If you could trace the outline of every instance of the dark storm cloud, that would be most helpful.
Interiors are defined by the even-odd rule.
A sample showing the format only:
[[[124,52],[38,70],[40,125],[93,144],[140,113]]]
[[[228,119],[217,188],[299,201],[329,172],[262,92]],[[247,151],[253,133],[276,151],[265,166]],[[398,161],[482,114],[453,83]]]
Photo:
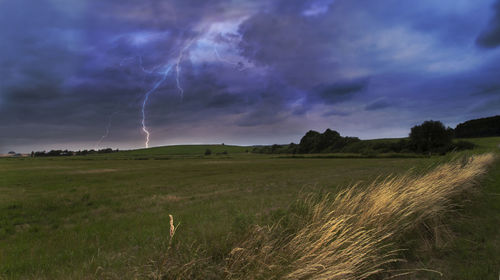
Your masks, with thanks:
[[[365,14],[367,20],[375,20],[370,23],[376,26],[380,26],[403,27],[434,36],[434,38],[444,44],[468,44],[474,40],[474,37],[481,28],[482,20],[470,15],[477,14],[482,14],[488,11],[487,1],[444,1],[424,0],[411,2],[395,0],[381,0],[377,1],[365,1],[362,6],[356,1],[343,1],[342,5],[344,9],[355,9],[358,11],[357,15]],[[371,26],[365,26],[366,29],[371,29]]]
[[[326,104],[333,104],[352,99],[357,94],[363,91],[368,85],[370,79],[359,79],[361,80],[347,81],[342,81],[327,85],[320,85],[314,88],[310,97],[311,102],[317,102],[319,101]]]
[[[207,103],[207,107],[220,108],[230,108],[235,106],[244,102],[243,98],[240,96],[232,94],[225,93],[221,93],[213,96],[209,102]]]
[[[365,110],[370,111],[374,111],[384,109],[392,106],[391,103],[390,103],[385,100],[378,100],[380,101],[376,101],[365,106]]]
[[[292,2],[284,6],[288,8],[284,11],[275,11],[275,13],[259,13],[242,23],[239,30],[242,36],[242,40],[239,46],[243,56],[259,65],[268,66],[282,75],[285,80],[290,84],[304,89],[308,89],[329,79],[335,79],[336,62],[331,52],[331,47],[328,43],[330,36],[335,36],[335,27],[331,26],[331,30],[320,28],[314,22],[302,16],[299,9]],[[324,69],[331,69],[327,74]]]
[[[256,95],[252,93],[252,96],[255,100],[253,106],[249,107],[247,111],[242,117],[237,120],[236,124],[240,126],[253,126],[274,124],[283,120],[290,114],[288,107],[287,101],[290,97],[283,96],[289,93],[286,88],[281,85],[275,84],[271,84]]]
[[[250,131],[261,138],[278,139],[276,135],[300,135],[312,126],[324,129],[336,118],[348,120],[337,128],[355,131],[349,123],[387,123],[383,112],[398,110],[405,116],[398,124],[402,127],[428,117],[463,121],[471,107],[484,108],[485,115],[495,109],[487,103],[497,95],[500,55],[492,51],[470,48],[480,33],[477,44],[486,48],[498,46],[499,4],[495,4],[493,20],[485,16],[492,11],[492,1],[423,0],[419,1],[382,0],[378,1],[312,0],[295,1],[279,0],[266,1],[188,0],[157,1],[73,0],[26,0],[0,2],[0,130],[10,132],[0,134],[0,150],[12,147],[44,147],[49,143],[70,143],[91,146],[102,136],[109,121],[112,129],[107,143],[133,147],[144,144],[140,128],[141,106],[145,93],[161,80],[166,67],[175,63],[184,48],[178,77],[184,92],[183,100],[176,84],[175,65],[167,77],[150,96],[146,108],[146,122],[153,134],[153,143],[161,144],[175,136],[185,142],[202,142],[212,133],[231,140],[234,134]],[[367,128],[365,137],[376,136],[376,131]],[[244,142],[252,144],[253,137]],[[283,142],[295,140],[282,138]]]
[[[497,1],[493,7],[494,15],[487,27],[478,37],[476,42],[480,46],[484,48],[494,48],[500,46],[500,1]]]
[[[491,83],[493,84],[487,84],[481,85],[479,86],[477,91],[472,94],[483,95],[500,95],[500,84],[496,83]]]

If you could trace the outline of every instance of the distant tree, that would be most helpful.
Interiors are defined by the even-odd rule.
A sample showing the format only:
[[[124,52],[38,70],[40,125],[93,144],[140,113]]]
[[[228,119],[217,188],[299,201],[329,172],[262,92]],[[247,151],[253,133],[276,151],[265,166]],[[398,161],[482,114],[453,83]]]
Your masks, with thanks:
[[[48,152],[47,155],[48,156],[60,156],[62,152],[62,150],[52,150]]]
[[[355,143],[361,141],[359,138],[355,137],[341,137],[332,145],[328,148],[327,152],[339,152],[345,147],[353,143]]]
[[[342,138],[338,132],[330,129],[326,129],[324,133],[321,136],[319,140],[318,146],[315,148],[319,151],[323,151],[329,148],[334,149],[336,149],[344,145]]]
[[[287,153],[294,154],[296,154],[298,150],[299,146],[293,142],[289,144],[287,148]]]
[[[271,153],[278,153],[279,149],[280,151],[281,146],[277,144],[275,144],[271,146]]]
[[[391,143],[391,151],[394,152],[398,152],[396,153],[403,152],[409,152],[410,147],[409,145],[409,141],[404,139],[402,139],[395,143]]]
[[[302,153],[310,153],[333,152],[340,152],[343,148],[349,144],[360,141],[357,137],[343,137],[336,131],[327,128],[323,134],[311,130],[304,135],[301,140],[298,147],[297,152]]]
[[[44,151],[38,151],[34,153],[34,157],[42,157],[46,156],[46,152]]]
[[[318,152],[317,148],[318,148],[319,144],[321,141],[321,135],[320,133],[316,131],[310,130],[304,135],[300,141],[299,146],[299,153],[311,153]]]
[[[111,153],[120,151],[118,149],[114,150],[110,148],[106,148],[97,151],[93,150],[82,150],[84,151],[79,150],[75,152],[76,151],[66,150],[68,149],[62,150],[52,150],[48,152],[42,151],[32,152],[31,155],[33,157],[55,156],[65,156],[84,155],[96,153]]]
[[[212,154],[212,151],[211,150],[207,148],[205,151],[204,155],[206,155],[207,156]]]
[[[101,149],[96,152],[98,153],[111,153],[114,151],[110,148],[104,148],[106,149]]]
[[[444,153],[448,151],[451,147],[452,142],[453,132],[451,128],[447,128],[439,121],[428,120],[430,121],[426,121],[420,125],[417,125],[411,128],[410,137],[410,146],[413,151],[421,153],[431,153],[435,152],[440,153]]]
[[[455,137],[460,138],[481,137],[485,137],[500,136],[500,114],[499,116],[470,120],[463,123],[457,125],[455,129]]]

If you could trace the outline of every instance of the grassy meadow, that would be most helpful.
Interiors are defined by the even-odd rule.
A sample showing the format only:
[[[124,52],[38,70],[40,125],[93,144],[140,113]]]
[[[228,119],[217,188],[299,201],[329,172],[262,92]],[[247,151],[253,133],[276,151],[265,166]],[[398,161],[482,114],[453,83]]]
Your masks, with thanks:
[[[264,155],[247,153],[252,148],[224,145],[201,145],[162,147],[99,155],[47,158],[0,158],[0,279],[104,279],[160,278],[164,252],[176,250],[171,258],[177,258],[180,266],[196,261],[201,265],[190,277],[204,272],[206,278],[220,279],[222,274],[216,267],[227,262],[231,252],[253,235],[254,225],[266,226],[281,223],[299,212],[296,200],[310,193],[335,194],[356,183],[360,183],[359,189],[369,188],[369,183],[379,178],[406,173],[424,174],[436,166],[460,155],[454,154],[440,157],[376,158],[358,158],[354,155],[324,157],[285,157],[281,155]],[[416,230],[399,237],[398,242],[408,249],[401,252],[408,261],[393,268],[408,269],[424,268],[430,270],[404,276],[443,279],[496,279],[500,268],[500,165],[497,161],[486,176],[480,179],[481,187],[478,191],[454,198],[453,204],[464,205],[453,209],[453,214],[438,217],[447,228],[440,231],[440,237],[427,242]],[[498,152],[499,138],[472,139],[478,146],[472,153]],[[169,235],[169,214],[173,215],[177,228],[172,244]],[[203,155],[207,148],[213,152],[210,156]],[[234,268],[244,271],[237,263]]]

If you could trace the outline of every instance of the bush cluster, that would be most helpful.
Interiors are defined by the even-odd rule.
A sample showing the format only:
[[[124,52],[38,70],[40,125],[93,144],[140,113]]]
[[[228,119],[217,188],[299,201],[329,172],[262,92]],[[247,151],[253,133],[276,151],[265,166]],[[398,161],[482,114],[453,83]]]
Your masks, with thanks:
[[[93,150],[95,149],[87,150],[72,151],[66,150],[51,150],[47,152],[45,151],[40,151],[32,152],[31,155],[33,157],[45,157],[66,156],[84,155],[95,154],[101,154],[117,152],[119,151],[118,149],[114,150],[110,148],[105,148],[107,149]]]
[[[478,119],[472,120],[459,124],[455,129],[455,136],[459,138],[482,137],[489,137],[500,136],[500,115],[498,116]]]
[[[322,133],[312,130],[308,131],[301,139],[299,144],[292,143],[285,145],[257,146],[253,148],[252,152],[256,153],[273,154],[287,154],[336,153],[354,153],[368,155],[375,155],[381,153],[408,153],[431,154],[444,154],[450,151],[472,149],[474,148],[474,144],[463,140],[456,142],[453,141],[454,135],[453,129],[447,128],[439,121],[431,121],[426,121],[419,125],[412,127],[408,139],[402,139],[398,141],[384,140],[361,140],[356,137],[343,137],[336,131],[329,129]]]

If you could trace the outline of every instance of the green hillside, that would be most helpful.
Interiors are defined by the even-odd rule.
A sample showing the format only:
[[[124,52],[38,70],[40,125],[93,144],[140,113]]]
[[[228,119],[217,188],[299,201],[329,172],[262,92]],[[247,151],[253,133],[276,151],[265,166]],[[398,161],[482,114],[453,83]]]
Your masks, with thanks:
[[[207,149],[211,151],[211,156],[222,156],[238,154],[243,154],[251,151],[252,147],[248,146],[223,145],[219,144],[210,144],[208,145],[177,145],[165,146],[133,150],[129,150],[108,154],[99,154],[91,155],[90,157],[120,158],[143,159],[154,159],[169,158],[173,157],[177,158],[182,157],[193,157],[204,156]]]

